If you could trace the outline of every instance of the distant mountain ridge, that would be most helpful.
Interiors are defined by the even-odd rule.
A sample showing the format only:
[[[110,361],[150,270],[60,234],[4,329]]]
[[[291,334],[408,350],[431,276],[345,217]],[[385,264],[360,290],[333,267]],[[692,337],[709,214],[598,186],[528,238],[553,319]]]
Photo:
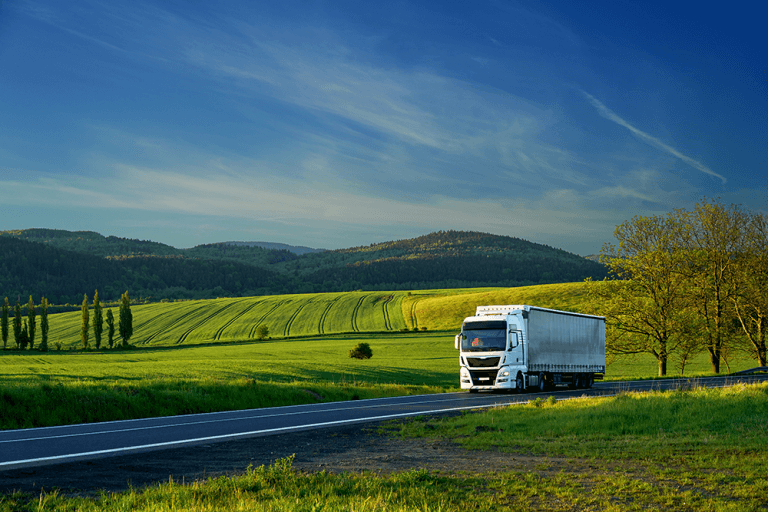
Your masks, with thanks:
[[[84,293],[91,294],[98,288],[103,301],[116,299],[127,289],[135,297],[149,297],[153,300],[183,299],[365,290],[403,290],[484,287],[503,287],[580,281],[587,277],[602,279],[606,272],[603,265],[568,252],[517,238],[476,232],[441,231],[415,238],[344,249],[296,253],[286,244],[275,244],[275,248],[266,248],[251,242],[206,244],[187,249],[177,249],[162,243],[105,236],[89,231],[72,232],[47,228],[0,232],[0,297],[46,296],[53,303],[80,303]]]
[[[224,244],[237,246],[258,247],[266,249],[287,250],[295,254],[300,255],[318,252],[323,252],[327,249],[319,249],[302,246],[295,246],[281,243],[254,241],[228,241]]]

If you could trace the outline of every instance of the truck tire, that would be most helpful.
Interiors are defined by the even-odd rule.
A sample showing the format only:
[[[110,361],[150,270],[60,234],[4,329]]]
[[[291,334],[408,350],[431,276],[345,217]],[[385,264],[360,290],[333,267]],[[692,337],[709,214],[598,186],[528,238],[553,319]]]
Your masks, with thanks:
[[[586,379],[585,387],[587,388],[591,388],[593,386],[594,382],[594,374],[589,373]]]
[[[541,372],[539,375],[538,389],[541,393],[547,390],[547,387],[545,379],[545,373]]]
[[[516,379],[516,390],[518,394],[520,394],[524,392],[524,381],[523,377],[521,373],[518,373]]]

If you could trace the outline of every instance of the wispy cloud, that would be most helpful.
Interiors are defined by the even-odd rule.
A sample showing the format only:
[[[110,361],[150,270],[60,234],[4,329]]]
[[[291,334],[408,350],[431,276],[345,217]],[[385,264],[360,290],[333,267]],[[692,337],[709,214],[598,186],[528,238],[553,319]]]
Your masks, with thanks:
[[[654,146],[678,158],[697,170],[720,179],[724,185],[727,181],[725,177],[715,172],[705,165],[698,161],[687,156],[656,138],[644,132],[633,126],[612,111],[596,98],[585,91],[580,91],[589,102],[596,108],[600,115],[626,128],[636,136]]]

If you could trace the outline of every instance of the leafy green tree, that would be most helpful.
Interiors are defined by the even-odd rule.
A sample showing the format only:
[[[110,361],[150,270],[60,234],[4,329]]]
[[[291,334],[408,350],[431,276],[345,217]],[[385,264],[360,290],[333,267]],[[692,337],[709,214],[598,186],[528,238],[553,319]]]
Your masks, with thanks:
[[[600,309],[607,319],[606,351],[612,354],[626,354],[649,353],[657,359],[659,376],[666,375],[669,358],[685,340],[690,331],[692,318],[687,309],[687,281],[684,273],[686,260],[679,249],[682,227],[673,214],[665,216],[644,217],[638,216],[617,226],[614,234],[619,245],[608,244],[604,245],[601,259],[608,267],[611,277],[595,282],[588,280],[592,302],[601,304]]]
[[[128,345],[133,333],[133,328],[132,315],[128,290],[122,295],[119,310],[119,325],[118,327],[120,335],[122,339],[122,344],[124,347]]]
[[[93,321],[94,341],[96,349],[100,350],[103,330],[103,313],[98,294],[98,290],[95,290],[93,302],[93,308],[94,312],[93,317]]]
[[[757,361],[759,366],[767,366],[766,334],[768,333],[768,275],[768,215],[755,213],[751,215],[750,221],[745,230],[747,239],[747,251],[735,275],[738,283],[737,292],[732,298],[734,313],[748,341],[745,351],[752,354]]]
[[[702,321],[700,332],[701,345],[709,354],[713,373],[719,373],[721,360],[725,359],[726,365],[729,353],[735,348],[736,322],[733,301],[737,298],[742,281],[739,277],[739,269],[743,267],[748,253],[745,228],[749,223],[749,215],[737,205],[726,206],[717,201],[711,202],[704,200],[697,204],[692,212],[678,211],[678,217],[686,226],[681,251],[685,253],[691,307],[695,309]]]
[[[372,356],[372,350],[369,344],[364,342],[360,342],[353,349],[349,351],[349,357],[359,359],[370,359]]]
[[[2,306],[2,316],[0,322],[2,332],[3,348],[4,350],[6,347],[9,334],[9,310],[10,310],[8,298],[5,296],[4,302]]]
[[[27,303],[28,327],[28,338],[30,350],[34,348],[34,344],[36,331],[36,315],[35,308],[32,296],[30,294],[28,305]]]
[[[40,306],[41,310],[40,315],[40,323],[41,335],[40,350],[44,352],[48,352],[48,334],[49,330],[48,313],[48,300],[42,296]]]
[[[263,324],[260,324],[256,330],[256,336],[258,340],[263,340],[267,338],[269,334],[269,329],[267,325]]]
[[[106,315],[106,321],[108,328],[107,334],[108,340],[108,344],[111,350],[112,346],[113,348],[115,329],[115,323],[114,316],[111,309],[108,309]]]
[[[21,348],[21,329],[22,331],[21,306],[17,299],[14,311],[13,330],[14,336],[14,340],[17,346],[17,348]]]
[[[89,308],[87,294],[84,294],[84,296],[81,308],[82,315],[81,328],[81,340],[84,349],[87,349],[89,345]]]
[[[20,332],[19,341],[19,345],[22,350],[26,349],[26,347],[29,342],[29,337],[27,320],[25,318],[23,325],[23,327]]]

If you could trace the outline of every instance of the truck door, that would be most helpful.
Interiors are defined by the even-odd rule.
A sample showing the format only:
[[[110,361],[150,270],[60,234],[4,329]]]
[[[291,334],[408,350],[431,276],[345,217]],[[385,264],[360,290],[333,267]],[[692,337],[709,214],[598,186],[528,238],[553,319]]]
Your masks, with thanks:
[[[523,353],[522,334],[519,330],[518,332],[516,325],[512,324],[509,328],[508,336],[509,340],[509,344],[508,353],[506,359],[508,364],[513,364],[522,365],[524,361]]]

